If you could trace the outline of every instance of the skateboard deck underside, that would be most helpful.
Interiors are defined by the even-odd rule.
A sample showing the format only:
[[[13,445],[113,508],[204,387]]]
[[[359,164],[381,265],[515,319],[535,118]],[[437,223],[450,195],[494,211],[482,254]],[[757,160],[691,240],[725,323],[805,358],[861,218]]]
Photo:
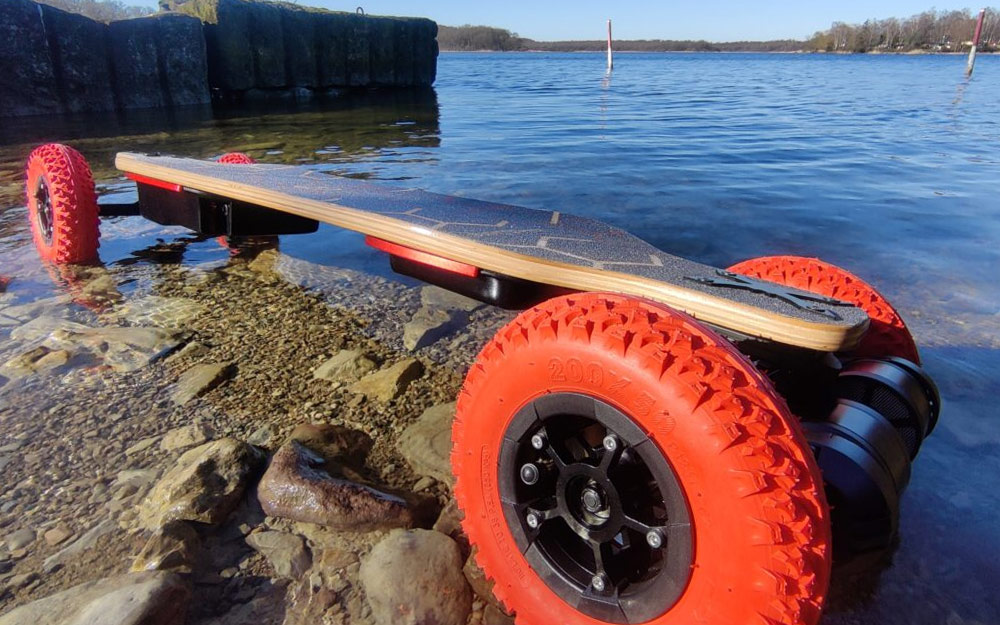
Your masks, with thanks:
[[[854,346],[868,327],[868,315],[850,304],[735,275],[666,253],[623,230],[600,222],[555,211],[539,210],[406,189],[381,186],[359,180],[334,176],[312,168],[267,164],[231,165],[185,158],[118,153],[115,166],[124,172],[182,186],[187,190],[258,205],[360,232],[386,241],[507,276],[580,291],[606,291],[653,299],[685,312],[702,321],[752,337],[820,351],[842,351]]]

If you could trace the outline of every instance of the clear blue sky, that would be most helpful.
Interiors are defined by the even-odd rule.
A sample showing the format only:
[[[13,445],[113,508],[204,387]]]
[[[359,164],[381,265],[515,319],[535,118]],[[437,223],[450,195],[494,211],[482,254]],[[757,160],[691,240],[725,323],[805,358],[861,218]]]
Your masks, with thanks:
[[[815,31],[828,28],[833,21],[862,22],[869,18],[904,17],[935,7],[940,10],[962,9],[968,7],[968,3],[927,0],[842,0],[837,2],[810,0],[772,0],[764,2],[749,2],[737,0],[502,0],[498,1],[468,0],[353,0],[349,3],[336,0],[297,0],[300,4],[318,6],[339,10],[354,10],[359,4],[370,14],[408,15],[425,16],[447,25],[477,24],[501,27],[537,40],[598,39],[604,37],[605,19],[613,19],[616,39],[704,39],[712,41],[757,40],[810,37]],[[126,4],[156,6],[156,0],[124,0]]]

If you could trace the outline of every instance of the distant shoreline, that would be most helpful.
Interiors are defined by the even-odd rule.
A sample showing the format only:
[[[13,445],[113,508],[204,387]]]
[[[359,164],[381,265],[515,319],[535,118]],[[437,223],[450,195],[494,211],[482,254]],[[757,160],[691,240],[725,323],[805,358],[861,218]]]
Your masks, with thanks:
[[[730,50],[619,50],[615,49],[614,54],[763,54],[786,55],[818,55],[841,56],[957,56],[964,57],[968,56],[968,52],[945,52],[916,50],[912,51],[890,52],[877,51],[869,52],[862,52],[799,50],[786,51]],[[524,54],[605,54],[603,50],[554,50],[534,49],[512,50],[457,50],[441,49],[440,54],[482,54],[486,53],[507,55]],[[1000,53],[989,51],[979,51],[978,56],[992,56]]]

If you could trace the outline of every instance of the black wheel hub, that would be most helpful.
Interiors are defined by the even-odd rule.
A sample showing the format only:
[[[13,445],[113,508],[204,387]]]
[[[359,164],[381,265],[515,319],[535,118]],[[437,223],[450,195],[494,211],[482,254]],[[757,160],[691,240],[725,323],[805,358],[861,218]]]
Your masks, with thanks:
[[[38,228],[44,239],[47,244],[51,245],[53,232],[53,209],[48,185],[44,177],[40,178],[34,195],[36,208],[35,214]]]
[[[600,400],[574,393],[554,393],[537,399],[517,412],[506,432],[501,453],[498,480],[505,518],[518,545],[533,569],[558,596],[587,616],[611,623],[642,623],[667,612],[681,596],[689,578],[693,556],[693,532],[685,496],[671,466],[654,442],[628,416]]]

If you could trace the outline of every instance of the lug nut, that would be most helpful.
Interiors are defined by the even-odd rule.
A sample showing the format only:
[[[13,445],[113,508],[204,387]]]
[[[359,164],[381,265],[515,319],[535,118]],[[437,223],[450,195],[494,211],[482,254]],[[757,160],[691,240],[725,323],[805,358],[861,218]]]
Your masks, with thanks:
[[[521,480],[527,485],[533,485],[538,482],[539,476],[539,470],[533,463],[527,463],[521,467],[520,472]]]
[[[606,583],[604,577],[601,575],[595,575],[592,579],[591,584],[594,589],[599,592],[603,592],[606,587]]]
[[[546,439],[544,435],[540,433],[536,433],[531,438],[531,444],[533,448],[537,450],[541,450],[545,447],[546,443]]]
[[[646,542],[651,548],[658,549],[663,546],[663,537],[661,533],[657,530],[650,530],[646,535]]]
[[[532,529],[537,529],[540,524],[540,520],[537,514],[533,512],[527,515],[526,520],[527,525]]]
[[[619,442],[617,437],[613,435],[607,435],[603,440],[603,445],[606,450],[612,452],[616,450],[619,446]]]

